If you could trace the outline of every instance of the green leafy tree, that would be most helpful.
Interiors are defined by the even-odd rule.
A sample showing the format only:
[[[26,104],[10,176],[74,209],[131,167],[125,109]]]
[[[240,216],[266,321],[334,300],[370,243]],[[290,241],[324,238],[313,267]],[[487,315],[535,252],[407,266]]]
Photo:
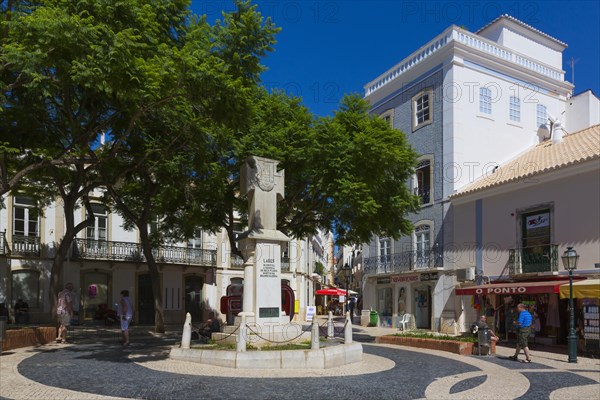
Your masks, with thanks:
[[[332,117],[316,118],[301,104],[301,100],[278,93],[260,91],[254,101],[255,108],[249,129],[244,133],[232,133],[224,146],[217,148],[223,161],[219,168],[226,169],[230,179],[222,182],[217,191],[225,195],[221,202],[211,205],[220,208],[225,215],[223,225],[228,231],[232,249],[237,248],[233,236],[235,211],[241,211],[244,224],[247,210],[246,200],[239,194],[239,168],[250,154],[280,160],[280,168],[285,169],[285,198],[278,205],[278,228],[285,233],[297,238],[314,234],[317,228],[335,231],[339,244],[367,242],[374,233],[396,238],[411,231],[413,226],[406,218],[407,214],[418,209],[418,198],[411,194],[406,184],[414,170],[416,154],[408,144],[405,135],[378,117],[369,114],[369,104],[357,95],[344,96],[340,108]]]

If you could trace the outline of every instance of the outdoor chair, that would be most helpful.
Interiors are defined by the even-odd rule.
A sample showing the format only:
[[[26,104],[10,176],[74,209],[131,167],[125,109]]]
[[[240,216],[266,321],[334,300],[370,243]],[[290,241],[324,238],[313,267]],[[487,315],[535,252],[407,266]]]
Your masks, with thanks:
[[[405,331],[407,330],[407,327],[409,327],[411,323],[411,314],[407,313],[406,312],[398,322],[398,329]]]

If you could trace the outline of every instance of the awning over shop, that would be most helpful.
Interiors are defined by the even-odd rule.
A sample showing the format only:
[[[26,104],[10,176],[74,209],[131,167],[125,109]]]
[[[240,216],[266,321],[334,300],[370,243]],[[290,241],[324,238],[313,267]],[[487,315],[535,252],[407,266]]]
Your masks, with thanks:
[[[584,298],[595,299],[600,298],[600,279],[589,279],[581,281],[573,282],[573,298]],[[568,282],[560,287],[560,298],[569,298],[569,284]]]
[[[317,295],[321,295],[340,296],[344,296],[347,294],[346,289],[336,288],[327,288],[325,289],[320,289],[315,291],[316,296]],[[357,295],[358,293],[354,291],[350,290],[348,290],[348,294],[351,295]]]
[[[528,294],[551,293],[559,293],[561,285],[570,282],[567,280],[558,280],[554,281],[521,282],[517,283],[506,283],[490,284],[475,286],[464,288],[455,288],[455,295],[485,295],[504,294],[508,295],[515,294]]]

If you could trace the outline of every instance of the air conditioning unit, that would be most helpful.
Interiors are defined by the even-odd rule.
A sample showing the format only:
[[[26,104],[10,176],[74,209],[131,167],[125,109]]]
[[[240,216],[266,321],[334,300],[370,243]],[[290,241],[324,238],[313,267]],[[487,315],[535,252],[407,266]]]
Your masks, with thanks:
[[[467,267],[469,268],[462,269],[458,269],[456,270],[457,280],[460,281],[473,281],[475,278],[475,267]]]

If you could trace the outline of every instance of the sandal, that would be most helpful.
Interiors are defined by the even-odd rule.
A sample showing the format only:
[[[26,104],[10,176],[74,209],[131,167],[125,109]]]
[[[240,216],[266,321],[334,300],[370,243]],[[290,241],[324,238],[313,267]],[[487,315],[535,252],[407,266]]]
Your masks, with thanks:
[[[522,361],[524,363],[531,363],[531,359],[528,358]]]
[[[517,361],[518,359],[518,357],[516,356],[509,356],[508,358],[512,360],[513,360]]]

